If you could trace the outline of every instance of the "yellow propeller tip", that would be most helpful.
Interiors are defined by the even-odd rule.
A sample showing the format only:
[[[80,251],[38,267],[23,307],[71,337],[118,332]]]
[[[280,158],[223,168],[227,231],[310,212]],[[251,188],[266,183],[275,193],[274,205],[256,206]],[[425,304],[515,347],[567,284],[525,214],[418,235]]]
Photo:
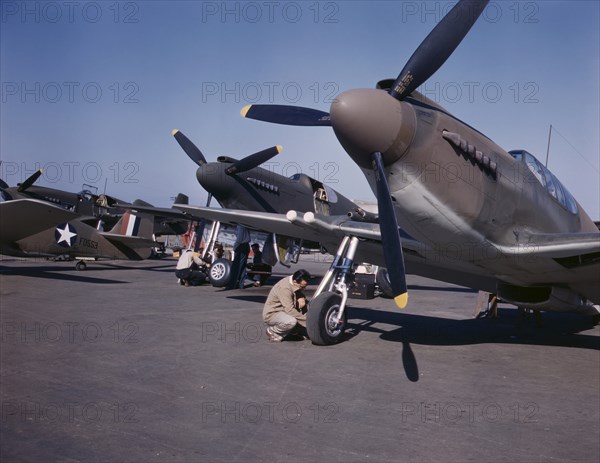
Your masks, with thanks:
[[[244,107],[243,107],[241,111],[241,113],[242,117],[246,117],[246,115],[252,106],[253,105],[248,105]]]
[[[172,132],[171,132],[174,137],[175,135],[175,134],[179,132],[179,129],[173,129]]]
[[[394,298],[394,300],[398,308],[402,309],[406,307],[408,302],[408,293],[406,292],[404,293],[399,295]]]
[[[280,145],[278,145],[276,146],[278,153],[281,153],[283,151],[283,147]]]

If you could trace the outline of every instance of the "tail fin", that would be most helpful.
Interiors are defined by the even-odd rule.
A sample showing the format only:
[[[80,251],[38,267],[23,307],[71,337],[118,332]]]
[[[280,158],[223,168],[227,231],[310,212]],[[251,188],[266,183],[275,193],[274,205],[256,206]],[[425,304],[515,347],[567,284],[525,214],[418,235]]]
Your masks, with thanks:
[[[154,219],[152,215],[141,213],[135,213],[129,210],[124,213],[120,219],[110,231],[111,234],[133,237],[152,238],[154,227]]]
[[[153,205],[141,199],[135,199],[132,204],[135,206],[153,207]]]
[[[108,233],[104,232],[99,233],[112,244],[127,258],[133,260],[146,259],[152,254],[152,250],[157,244],[153,238],[153,228],[154,221],[153,216],[147,214],[135,213],[128,210]]]
[[[174,203],[175,204],[183,204],[188,205],[189,203],[189,197],[186,195],[182,193],[179,193],[176,197]]]

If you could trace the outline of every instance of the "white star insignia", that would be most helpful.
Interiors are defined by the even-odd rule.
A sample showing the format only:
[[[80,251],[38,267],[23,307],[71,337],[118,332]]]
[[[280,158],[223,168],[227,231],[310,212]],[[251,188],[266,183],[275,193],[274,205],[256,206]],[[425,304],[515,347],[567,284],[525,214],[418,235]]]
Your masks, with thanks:
[[[65,224],[64,229],[58,228],[56,229],[60,236],[56,243],[60,244],[61,242],[65,242],[67,246],[71,246],[71,239],[77,235],[76,233],[72,232],[69,226],[69,224]]]

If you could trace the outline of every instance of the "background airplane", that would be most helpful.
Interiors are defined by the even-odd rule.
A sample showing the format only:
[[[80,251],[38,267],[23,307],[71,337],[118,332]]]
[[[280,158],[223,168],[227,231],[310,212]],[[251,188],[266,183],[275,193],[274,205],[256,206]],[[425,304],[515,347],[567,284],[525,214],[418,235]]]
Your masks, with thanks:
[[[97,195],[86,188],[76,193],[35,185],[43,172],[39,170],[13,188],[0,179],[0,187],[2,220],[0,234],[0,254],[23,257],[46,256],[63,256],[82,258],[142,259],[150,257],[161,243],[154,241],[155,236],[166,234],[182,234],[188,229],[189,220],[145,214],[133,215],[128,211],[137,206],[152,207],[147,203],[137,199],[131,204],[105,194]],[[175,200],[179,203],[187,203],[187,197],[180,193]],[[75,266],[79,271],[86,268],[86,263],[80,259]],[[117,203],[126,206],[117,208]]]
[[[91,217],[82,217],[77,213],[41,200],[33,199],[17,199],[0,203],[0,213],[2,217],[0,224],[0,253],[8,256],[29,257],[67,256],[75,258],[99,258],[141,260],[150,257],[152,250],[158,244],[152,239],[153,225],[153,216],[146,214],[136,214],[126,211],[108,233],[98,228],[98,219]],[[79,270],[84,270],[86,266],[84,260],[80,259],[75,266]]]
[[[357,250],[359,238],[370,244],[370,262],[386,264],[397,305],[404,308],[408,300],[405,275],[408,271],[496,293],[504,301],[533,309],[588,312],[600,303],[600,234],[595,224],[556,177],[529,153],[523,150],[507,152],[487,137],[416,91],[446,60],[463,39],[488,2],[461,0],[438,24],[416,50],[396,79],[383,80],[373,89],[360,89],[344,92],[335,98],[328,113],[307,108],[271,105],[255,105],[244,108],[242,115],[248,118],[289,125],[332,127],[343,148],[364,173],[378,200],[379,224],[361,223],[344,218],[291,212],[286,216],[235,211],[218,212],[187,206],[179,207],[191,214],[242,223],[271,231],[307,233],[329,240],[341,234],[345,237],[330,271],[321,284],[309,310],[308,328],[311,339],[317,344],[330,344],[338,341],[344,329],[347,287],[351,282],[351,263],[361,252]],[[399,224],[409,235],[402,237]]]
[[[281,152],[282,148],[278,146],[271,147],[238,160],[228,156],[219,156],[215,162],[209,162],[199,148],[179,130],[175,129],[172,133],[178,143],[191,160],[198,166],[196,176],[199,183],[209,194],[206,206],[208,207],[214,197],[223,208],[248,210],[261,212],[284,213],[291,209],[306,212],[311,211],[324,215],[351,215],[357,220],[376,221],[377,217],[360,206],[337,192],[322,182],[303,174],[296,174],[290,177],[286,177],[259,166]],[[183,218],[187,217],[172,209],[162,209],[149,206],[140,210],[175,218]],[[279,235],[277,241],[280,250],[279,254],[283,254],[290,236]],[[198,217],[199,223],[196,227],[196,237],[202,237],[205,223]],[[316,242],[302,241],[302,247],[317,249],[321,246]],[[200,240],[196,238],[195,249],[199,250]],[[116,204],[119,208],[124,205]]]
[[[95,218],[100,223],[104,229],[112,229],[120,219],[125,211],[132,206],[139,206],[152,207],[152,205],[144,201],[137,199],[130,203],[105,194],[99,195],[84,187],[94,188],[89,185],[83,185],[84,189],[76,193],[38,185],[35,184],[42,176],[42,170],[38,170],[23,182],[14,187],[10,187],[7,183],[0,179],[0,194],[3,201],[8,201],[20,199],[33,199],[46,202],[75,213],[77,216],[86,218],[88,224],[92,222],[88,219]],[[185,232],[188,226],[188,221],[165,217],[155,216],[154,221],[153,232],[156,236],[168,234],[181,234]],[[187,203],[188,197],[180,193],[175,201],[179,203]]]
[[[223,208],[284,213],[291,209],[307,212],[311,211],[325,215],[339,215],[362,210],[353,202],[321,182],[304,174],[297,174],[290,177],[283,176],[260,166],[282,151],[281,145],[269,148],[245,157],[240,160],[227,156],[219,156],[216,162],[208,162],[198,147],[181,132],[176,129],[171,133],[185,152],[198,166],[196,177],[201,186],[209,193],[208,206],[213,196]]]

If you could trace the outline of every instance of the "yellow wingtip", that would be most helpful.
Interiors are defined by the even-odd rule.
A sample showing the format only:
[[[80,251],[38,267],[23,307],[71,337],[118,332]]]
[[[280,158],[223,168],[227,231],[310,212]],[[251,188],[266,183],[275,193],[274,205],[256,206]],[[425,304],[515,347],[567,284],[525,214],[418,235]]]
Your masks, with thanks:
[[[408,302],[408,293],[406,292],[404,293],[399,295],[394,298],[394,300],[398,308],[402,309],[406,307]]]
[[[173,129],[171,133],[172,133],[173,136],[175,136],[177,132],[178,134],[179,130],[180,129]]]
[[[276,146],[278,153],[281,153],[283,151],[283,147],[280,145],[278,145]]]
[[[241,113],[242,117],[246,117],[246,115],[250,109],[252,105],[248,105],[244,107],[243,107],[241,111]]]

